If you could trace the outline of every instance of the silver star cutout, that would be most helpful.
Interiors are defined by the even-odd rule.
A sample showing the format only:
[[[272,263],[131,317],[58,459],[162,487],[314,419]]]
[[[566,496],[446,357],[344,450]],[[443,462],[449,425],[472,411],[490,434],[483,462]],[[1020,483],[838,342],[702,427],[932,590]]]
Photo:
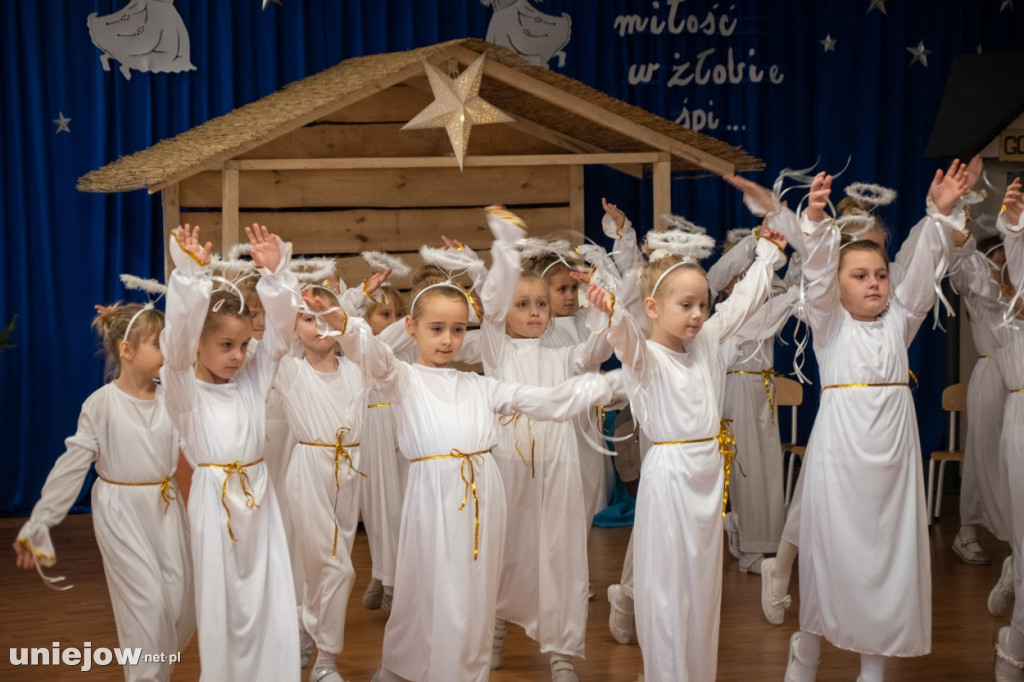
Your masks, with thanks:
[[[1004,11],[1004,10],[1008,8],[1012,11],[1014,11],[1013,0],[1002,0],[1000,7],[1000,13]]]
[[[485,55],[481,55],[456,78],[450,78],[428,61],[423,62],[435,100],[405,125],[402,129],[446,128],[461,171],[471,131],[473,125],[508,122],[515,120],[480,97],[479,90],[482,80]]]
[[[54,119],[51,121],[57,125],[57,129],[54,134],[58,134],[61,132],[66,132],[70,134],[70,130],[68,125],[72,119],[64,117],[63,113],[59,112],[59,119]]]
[[[262,10],[265,11],[268,5],[272,3],[283,7],[281,0],[262,0]]]
[[[927,56],[934,51],[926,49],[922,41],[915,47],[908,47],[905,49],[913,55],[909,65],[919,62],[926,68],[928,67]]]
[[[867,11],[869,14],[873,9],[877,9],[883,14],[887,14],[885,6],[885,2],[888,0],[870,0],[870,4]]]
[[[824,52],[835,52],[835,48],[837,41],[832,38],[830,34],[827,34],[825,39],[818,41],[824,46]]]

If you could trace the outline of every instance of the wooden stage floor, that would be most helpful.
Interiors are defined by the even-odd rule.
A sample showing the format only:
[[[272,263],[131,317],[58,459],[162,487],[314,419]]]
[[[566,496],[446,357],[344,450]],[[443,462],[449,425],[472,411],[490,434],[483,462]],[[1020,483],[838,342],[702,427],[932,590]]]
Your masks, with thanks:
[[[0,640],[3,648],[60,646],[81,648],[86,640],[95,648],[117,646],[116,633],[100,557],[88,515],[70,517],[52,533],[60,559],[57,574],[66,575],[75,589],[60,594],[46,588],[34,572],[17,570],[12,549],[0,566]],[[1002,560],[1008,553],[1008,547],[985,533],[980,541],[994,559],[991,566],[964,565],[949,548],[958,529],[957,496],[944,499],[946,514],[931,530],[933,578],[933,653],[914,659],[889,659],[886,668],[887,680],[991,680],[993,672],[993,641],[998,628],[1009,621],[990,616],[986,607],[987,594],[998,579]],[[796,578],[793,584],[794,603],[783,626],[769,626],[760,612],[760,576],[738,573],[736,560],[726,553],[723,564],[723,597],[718,680],[781,680],[785,669],[789,637],[797,627],[798,602]],[[581,681],[634,681],[643,669],[638,645],[617,645],[606,628],[609,609],[605,594],[608,585],[617,581],[630,529],[593,529],[589,570],[598,598],[590,604],[587,632],[587,658],[576,665]],[[365,533],[359,532],[354,551],[357,580],[347,614],[346,649],[338,658],[340,671],[347,680],[368,681],[378,666],[386,614],[365,609],[359,601],[368,580],[369,556]],[[503,668],[490,676],[494,681],[549,680],[547,656],[514,625],[507,636]],[[123,680],[116,665],[84,672],[73,666],[14,667],[8,655],[0,655],[0,680],[7,682]],[[858,674],[859,657],[824,643],[818,680],[854,680]],[[194,637],[174,671],[174,681],[198,680],[198,650]],[[12,543],[23,518],[0,518],[0,536]]]

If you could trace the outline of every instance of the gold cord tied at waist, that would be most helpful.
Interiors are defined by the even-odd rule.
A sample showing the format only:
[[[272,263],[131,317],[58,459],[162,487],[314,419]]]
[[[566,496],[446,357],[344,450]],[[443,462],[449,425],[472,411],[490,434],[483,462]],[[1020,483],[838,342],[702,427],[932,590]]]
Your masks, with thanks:
[[[988,360],[992,359],[992,356],[990,355],[981,355],[980,354],[979,359],[988,359]]]
[[[100,479],[109,484],[123,486],[160,486],[159,492],[165,503],[165,514],[171,502],[176,500],[173,474],[168,475],[166,478],[160,481],[148,482],[128,482],[116,481],[109,479],[97,474]]]
[[[871,387],[905,387],[909,388],[909,382],[888,382],[886,383],[855,383],[828,385],[823,387],[821,392],[831,389],[856,388]]]
[[[1024,388],[1017,388],[1019,389],[1014,389],[1009,392],[1011,393],[1024,393]]]
[[[767,369],[763,370],[756,370],[752,371],[742,370],[731,370],[727,374],[758,375],[762,377],[767,398],[769,405],[769,411],[772,425],[775,425],[775,386],[772,377],[779,374],[772,369]]]
[[[231,525],[231,513],[226,501],[227,486],[232,474],[237,474],[239,478],[241,489],[246,500],[246,505],[248,509],[258,508],[255,498],[249,489],[250,482],[245,469],[263,462],[263,458],[244,464],[238,461],[226,464],[212,463],[199,463],[199,467],[220,468],[226,473],[222,486],[222,504],[227,514],[227,527],[231,541],[236,541]]]
[[[535,440],[532,433],[532,421],[527,417],[527,426],[531,441],[530,448],[531,455],[529,464],[531,471],[531,478],[535,478]],[[513,415],[499,418],[499,425],[504,426],[512,426],[514,431],[522,415],[520,412]],[[525,465],[526,461],[525,457],[519,447],[519,440],[517,436],[514,446],[515,450]]]
[[[721,419],[720,424],[720,430],[717,435],[698,439],[652,442],[652,445],[660,446],[671,445],[682,445],[713,441],[718,441],[718,449],[723,458],[724,481],[722,515],[725,516],[728,499],[731,466],[736,454],[736,444],[734,435],[731,428],[732,419]]]
[[[334,470],[336,483],[336,487],[340,488],[339,468],[341,459],[345,459],[349,465],[350,469],[364,478],[368,478],[368,475],[355,469],[355,468],[347,448],[359,447],[359,443],[351,443],[347,444],[343,443],[345,434],[351,430],[347,427],[340,427],[336,433],[336,443],[330,443],[312,442],[300,441],[299,444],[314,447],[334,448]]]
[[[452,449],[451,453],[421,457],[409,461],[413,463],[434,460],[453,458],[463,459],[460,466],[460,474],[465,486],[464,498],[458,510],[464,510],[471,492],[474,504],[474,561],[478,559],[479,547],[479,503],[475,478],[475,465],[472,459],[475,456],[479,456],[489,453],[489,450],[482,450],[469,453],[465,453],[457,449]],[[469,476],[465,475],[467,462],[469,466]]]
[[[384,402],[380,403],[377,403],[368,405],[367,408],[369,409],[381,407],[387,407],[391,405],[391,403],[389,402]]]

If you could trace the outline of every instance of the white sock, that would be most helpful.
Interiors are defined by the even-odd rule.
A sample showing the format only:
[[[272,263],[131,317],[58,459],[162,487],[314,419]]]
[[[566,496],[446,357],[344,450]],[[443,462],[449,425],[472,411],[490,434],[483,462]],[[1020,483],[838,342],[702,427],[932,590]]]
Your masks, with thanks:
[[[319,649],[313,667],[318,670],[325,670],[323,669],[337,670],[335,659],[336,654],[328,652]]]
[[[776,577],[781,588],[781,593],[771,595],[775,600],[782,600],[788,593],[788,591],[792,568],[798,554],[798,547],[785,540],[781,540],[777,551],[774,569],[774,577]],[[774,586],[773,580],[773,590],[778,590]]]
[[[789,671],[794,675],[795,682],[814,682],[816,678],[817,666],[820,661],[820,636],[801,631],[796,641],[795,652],[797,660],[793,664],[800,663],[799,665],[794,665],[794,669]]]
[[[881,682],[884,678],[884,672],[885,658],[879,655],[860,654],[861,665],[860,674],[858,678],[858,682]]]
[[[958,533],[959,539],[966,544],[971,541],[976,539],[976,527],[973,525],[962,525]]]

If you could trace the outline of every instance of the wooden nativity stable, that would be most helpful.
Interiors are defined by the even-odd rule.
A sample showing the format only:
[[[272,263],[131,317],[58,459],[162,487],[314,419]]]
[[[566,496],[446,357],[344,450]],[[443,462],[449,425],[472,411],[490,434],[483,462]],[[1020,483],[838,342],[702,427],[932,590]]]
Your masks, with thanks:
[[[164,244],[171,229],[183,223],[199,224],[217,252],[224,252],[244,237],[244,227],[258,221],[292,242],[296,255],[335,255],[343,278],[351,284],[369,275],[369,266],[358,256],[362,250],[382,250],[403,256],[412,267],[420,263],[415,253],[423,243],[440,246],[441,233],[485,250],[491,242],[481,207],[500,202],[520,214],[536,237],[558,230],[584,235],[584,165],[602,164],[637,177],[650,176],[655,226],[661,226],[660,214],[671,213],[671,179],[674,171],[709,171],[718,174],[763,168],[762,162],[736,147],[692,131],[565,76],[531,64],[504,48],[476,39],[460,39],[409,51],[353,58],[81,177],[77,189],[92,192],[121,192],[144,188],[162,195]],[[473,126],[461,171],[445,129],[399,130],[435,99],[422,62],[427,60],[449,75],[461,71],[486,52],[480,96],[513,117],[513,122]]]

